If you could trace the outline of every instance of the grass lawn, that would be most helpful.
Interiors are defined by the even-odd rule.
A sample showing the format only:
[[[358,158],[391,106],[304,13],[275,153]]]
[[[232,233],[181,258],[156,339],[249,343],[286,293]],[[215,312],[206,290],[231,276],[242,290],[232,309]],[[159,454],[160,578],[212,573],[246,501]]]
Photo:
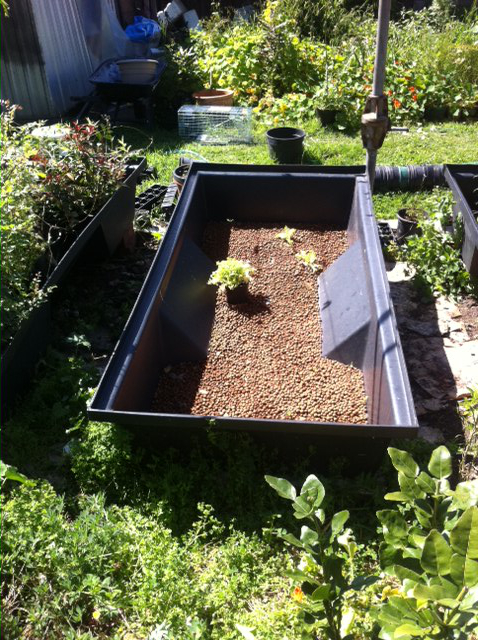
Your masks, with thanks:
[[[285,526],[298,535],[301,523],[291,516],[290,504],[278,498],[264,480],[264,474],[281,475],[299,486],[311,472],[323,478],[326,494],[323,506],[328,515],[348,508],[357,543],[356,572],[367,574],[381,573],[378,564],[379,524],[373,513],[386,505],[383,495],[397,488],[396,474],[387,458],[377,470],[349,479],[345,460],[338,458],[318,467],[311,446],[284,457],[274,448],[262,446],[241,435],[211,433],[206,442],[193,442],[190,448],[149,450],[135,446],[127,432],[108,424],[86,422],[85,405],[122,330],[154,252],[148,242],[128,257],[120,256],[91,270],[76,270],[55,312],[53,347],[39,366],[36,381],[5,425],[3,459],[36,481],[34,486],[16,487],[11,482],[3,493],[4,553],[3,625],[6,638],[39,638],[145,640],[201,638],[223,640],[241,638],[237,623],[252,629],[259,640],[292,640],[307,637],[293,593],[296,582],[285,573],[299,557],[272,533],[277,526]],[[478,124],[445,123],[389,134],[379,155],[379,163],[388,165],[460,163],[477,161]],[[192,150],[212,162],[270,164],[263,130],[256,129],[257,144],[215,147],[184,143],[172,132],[155,129],[147,153],[148,163],[157,169],[160,183],[168,184],[179,157]],[[362,164],[365,158],[359,135],[350,136],[316,127],[307,129],[307,161],[318,165]],[[373,638],[369,608],[379,603],[384,581],[351,598],[358,611],[355,639]],[[422,204],[427,194],[394,193],[373,196],[378,217],[392,218],[399,207]],[[420,440],[397,445],[411,450],[419,463],[426,466],[432,447]],[[144,134],[124,132],[138,147],[144,144]],[[98,347],[98,331],[109,331],[107,347]],[[458,443],[447,443],[455,453]]]

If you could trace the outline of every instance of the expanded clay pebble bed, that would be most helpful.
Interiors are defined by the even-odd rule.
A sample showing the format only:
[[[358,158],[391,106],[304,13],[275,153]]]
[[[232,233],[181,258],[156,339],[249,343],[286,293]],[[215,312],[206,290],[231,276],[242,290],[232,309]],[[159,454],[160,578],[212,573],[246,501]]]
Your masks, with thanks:
[[[207,358],[204,362],[187,362],[165,367],[162,371],[152,409],[158,412],[268,419],[358,423],[367,422],[366,403],[362,371],[322,356],[322,341],[318,299],[317,275],[310,268],[300,264],[294,255],[298,252],[314,250],[318,263],[325,269],[337,259],[348,247],[346,231],[327,230],[316,225],[298,225],[292,246],[276,237],[283,227],[270,224],[233,224],[226,222],[210,222],[204,231],[203,250],[214,262],[230,256],[247,261],[257,270],[249,286],[250,302],[232,306],[227,303],[225,293],[219,291],[216,300],[215,315]]]

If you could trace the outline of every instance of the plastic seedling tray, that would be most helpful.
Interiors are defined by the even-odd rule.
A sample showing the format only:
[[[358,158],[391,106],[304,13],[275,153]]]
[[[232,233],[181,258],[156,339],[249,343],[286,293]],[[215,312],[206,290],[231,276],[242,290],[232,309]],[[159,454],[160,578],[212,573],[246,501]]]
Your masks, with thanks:
[[[62,257],[45,282],[44,289],[54,287],[53,291],[41,305],[33,311],[21,326],[2,356],[1,367],[1,386],[2,408],[9,409],[16,397],[27,385],[35,367],[50,341],[51,317],[51,298],[63,283],[68,273],[75,263],[94,257],[110,255],[120,246],[123,238],[133,226],[135,191],[138,177],[146,166],[146,160],[140,157],[136,164],[129,167],[127,177],[117,191],[83,229]]]
[[[151,186],[135,198],[135,210],[144,210],[151,211],[153,207],[161,202],[167,191],[168,187],[157,184]]]
[[[445,165],[445,179],[452,191],[455,199],[455,214],[461,214],[463,222],[463,232],[462,255],[465,266],[472,276],[478,276],[478,223],[476,217],[478,213],[478,165]]]
[[[340,451],[346,442],[358,453],[357,442],[361,442],[362,455],[367,456],[372,441],[386,443],[389,438],[416,436],[417,421],[390,295],[368,183],[360,168],[335,167],[227,165],[194,163],[170,224],[126,326],[89,409],[90,418],[125,425],[148,438],[161,435],[182,437],[210,429],[266,433],[287,438],[294,434],[320,437],[321,443],[338,442]],[[281,224],[320,223],[347,230],[349,247],[319,278],[319,307],[322,323],[323,355],[362,369],[364,375],[368,424],[350,424],[155,413],[151,409],[160,371],[169,364],[202,360],[206,357],[214,315],[215,291],[206,283],[215,266],[201,248],[202,233],[208,220],[231,220]]]

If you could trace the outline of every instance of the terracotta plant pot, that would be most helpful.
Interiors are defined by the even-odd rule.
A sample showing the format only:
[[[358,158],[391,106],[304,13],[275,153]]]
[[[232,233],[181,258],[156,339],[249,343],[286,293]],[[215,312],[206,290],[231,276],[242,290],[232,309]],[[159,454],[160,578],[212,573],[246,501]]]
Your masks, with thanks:
[[[195,100],[197,105],[206,106],[233,106],[233,91],[228,89],[205,89],[200,91],[199,91],[192,94]]]

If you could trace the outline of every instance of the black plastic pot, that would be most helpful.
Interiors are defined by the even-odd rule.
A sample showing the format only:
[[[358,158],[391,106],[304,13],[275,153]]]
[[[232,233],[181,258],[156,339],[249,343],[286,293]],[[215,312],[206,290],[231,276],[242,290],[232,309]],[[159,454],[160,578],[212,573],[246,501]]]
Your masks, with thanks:
[[[173,180],[177,187],[179,192],[181,192],[187,177],[190,168],[190,164],[182,164],[175,168],[173,172]]]
[[[461,214],[463,225],[462,258],[467,269],[471,275],[478,277],[478,223],[475,217],[478,211],[478,165],[473,165],[445,165],[445,178],[455,198],[455,222],[457,214]]]
[[[448,119],[450,112],[448,107],[444,106],[439,106],[437,107],[431,106],[425,108],[424,115],[425,119],[429,121],[443,121]]]
[[[31,378],[35,367],[50,341],[51,309],[52,298],[61,286],[70,270],[77,261],[111,255],[120,245],[123,239],[131,231],[134,217],[135,192],[137,179],[146,166],[146,159],[140,158],[138,163],[130,167],[126,179],[116,192],[81,232],[63,256],[44,284],[45,289],[54,288],[43,303],[22,323],[10,344],[2,356],[1,365],[1,400],[4,411],[10,409],[17,395],[25,389]]]
[[[147,440],[166,437],[183,441],[188,435],[204,433],[209,429],[249,432],[286,440],[295,436],[320,438],[320,449],[329,454],[349,448],[357,461],[368,459],[374,446],[384,447],[391,437],[413,437],[417,431],[417,422],[388,285],[367,178],[341,167],[227,165],[194,163],[170,224],[132,313],[107,368],[88,412],[91,419],[126,425]],[[363,370],[369,422],[359,425],[278,420],[260,420],[235,417],[156,413],[150,410],[161,370],[171,363],[202,361],[206,356],[214,320],[215,290],[206,283],[215,266],[200,246],[206,224],[212,219],[287,224],[320,223],[329,228],[347,230],[349,246],[345,253],[319,277],[319,303],[322,325],[324,356],[359,367]]]
[[[303,144],[306,133],[303,130],[290,127],[283,127],[268,130],[266,134],[269,150],[270,157],[280,164],[301,164],[303,155]]]
[[[418,221],[426,216],[426,212],[422,210],[410,208],[399,209],[397,213],[397,242],[402,242],[407,237],[411,235],[420,234],[420,230],[418,226]]]
[[[335,121],[338,114],[338,109],[317,109],[317,115],[322,125],[323,126],[327,126],[332,125]]]

